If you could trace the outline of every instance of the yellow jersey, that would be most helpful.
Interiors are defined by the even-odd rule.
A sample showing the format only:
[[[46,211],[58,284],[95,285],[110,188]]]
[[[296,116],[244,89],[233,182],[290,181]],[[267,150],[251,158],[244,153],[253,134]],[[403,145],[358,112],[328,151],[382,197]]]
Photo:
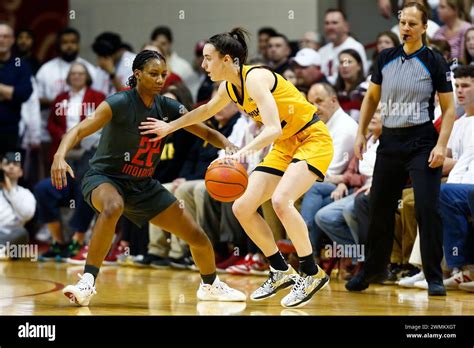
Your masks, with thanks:
[[[282,128],[282,134],[278,139],[286,139],[296,134],[313,120],[313,115],[317,112],[317,108],[308,102],[302,94],[297,90],[295,86],[280,75],[272,72],[275,78],[275,82],[271,91],[276,103]],[[266,67],[262,66],[252,66],[244,65],[241,69],[241,82],[242,88],[239,92],[236,86],[226,81],[226,89],[229,96],[234,103],[244,112],[254,120],[261,123],[262,119],[260,113],[256,104],[249,95],[245,83],[248,73],[253,69]]]

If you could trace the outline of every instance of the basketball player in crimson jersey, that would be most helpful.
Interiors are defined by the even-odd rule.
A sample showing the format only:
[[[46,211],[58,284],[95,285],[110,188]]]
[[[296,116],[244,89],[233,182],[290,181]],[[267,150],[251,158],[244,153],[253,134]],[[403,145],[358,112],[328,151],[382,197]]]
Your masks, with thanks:
[[[164,57],[155,51],[145,50],[137,55],[132,65],[133,74],[128,81],[131,89],[114,94],[100,104],[94,114],[84,120],[65,135],[55,155],[51,170],[52,183],[58,190],[67,185],[67,173],[74,178],[74,173],[65,160],[66,153],[85,137],[103,128],[103,131],[97,151],[90,163],[90,169],[85,175],[82,182],[82,190],[86,201],[99,214],[91,238],[84,272],[77,284],[65,286],[63,292],[71,301],[82,306],[87,306],[96,292],[95,281],[102,263],[111,245],[117,221],[122,214],[137,225],[141,226],[149,222],[176,235],[188,243],[195,262],[200,271],[202,280],[197,293],[197,299],[207,301],[246,301],[246,294],[229,287],[217,277],[213,248],[207,236],[187,211],[178,204],[176,198],[157,181],[151,178],[159,161],[165,138],[158,142],[151,142],[149,137],[140,134],[138,127],[140,123],[150,117],[168,122],[178,118],[187,112],[183,106],[174,100],[159,95],[167,74],[167,65]],[[237,150],[222,134],[202,124],[185,127],[190,132],[219,148],[225,148],[231,153]]]

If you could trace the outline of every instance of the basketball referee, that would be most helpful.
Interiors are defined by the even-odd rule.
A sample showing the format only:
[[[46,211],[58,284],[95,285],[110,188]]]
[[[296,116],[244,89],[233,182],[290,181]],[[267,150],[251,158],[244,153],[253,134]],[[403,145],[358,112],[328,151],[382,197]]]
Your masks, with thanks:
[[[383,129],[377,154],[370,200],[370,217],[366,261],[362,270],[345,287],[350,291],[361,291],[367,288],[369,284],[384,281],[393,243],[395,212],[404,186],[410,176],[414,189],[416,214],[420,235],[423,270],[429,286],[428,291],[429,295],[445,296],[446,292],[443,284],[441,261],[443,256],[442,243],[442,223],[438,206],[442,167],[447,151],[447,143],[454,123],[455,111],[449,67],[440,54],[434,52],[426,46],[427,13],[423,5],[412,2],[404,6],[400,14],[400,35],[403,40],[403,45],[382,51],[371,79],[371,84],[362,105],[359,129],[355,145],[355,154],[360,160],[365,147],[365,132],[380,100],[382,104],[382,115]],[[442,127],[439,136],[433,125],[434,98],[437,91],[443,115]]]

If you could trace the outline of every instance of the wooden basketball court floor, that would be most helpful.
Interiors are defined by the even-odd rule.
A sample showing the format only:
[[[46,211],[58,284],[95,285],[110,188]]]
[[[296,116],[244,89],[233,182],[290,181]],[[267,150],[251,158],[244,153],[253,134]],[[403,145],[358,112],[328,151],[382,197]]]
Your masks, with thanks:
[[[78,280],[77,273],[82,273],[83,267],[57,263],[45,263],[25,261],[1,261],[0,266],[0,315],[444,315],[474,315],[474,294],[460,291],[449,291],[447,297],[429,298],[426,290],[403,289],[396,286],[382,285],[372,286],[363,293],[349,293],[344,288],[344,280],[331,279],[330,285],[316,295],[310,303],[302,308],[289,310],[282,307],[279,302],[286,292],[265,301],[240,303],[197,302],[195,294],[200,280],[198,272],[175,270],[161,270],[111,266],[103,266],[97,282],[97,295],[93,298],[89,307],[78,307],[69,303],[61,291],[65,285],[74,283]],[[249,294],[265,280],[262,276],[236,276],[221,274],[220,278],[224,280],[230,285]]]

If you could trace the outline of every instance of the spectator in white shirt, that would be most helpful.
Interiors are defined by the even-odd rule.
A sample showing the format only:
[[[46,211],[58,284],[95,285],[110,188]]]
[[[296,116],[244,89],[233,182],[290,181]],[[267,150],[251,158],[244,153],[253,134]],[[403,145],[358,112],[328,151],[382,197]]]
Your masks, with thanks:
[[[99,82],[98,78],[99,70],[95,68],[92,64],[79,56],[80,46],[80,35],[78,31],[72,28],[66,28],[57,35],[57,47],[59,51],[59,56],[50,60],[41,66],[36,76],[38,91],[38,95],[41,106],[41,158],[40,172],[45,173],[49,172],[48,163],[48,158],[51,139],[46,127],[48,118],[52,104],[57,95],[69,90],[66,80],[67,75],[73,62],[83,63],[87,68],[91,75],[93,80],[93,88],[102,91],[99,86],[95,84]]]
[[[193,96],[197,96],[197,90],[200,86],[195,84],[199,79],[198,74],[193,69],[190,63],[181,57],[172,49],[173,37],[171,30],[165,26],[158,26],[153,31],[150,38],[154,45],[158,46],[165,55],[168,66],[171,71],[179,76],[190,90]]]
[[[448,154],[452,154],[454,166],[450,172],[447,183],[441,185],[440,196],[440,210],[443,221],[444,249],[445,256],[448,267],[453,270],[452,276],[443,282],[447,289],[458,289],[474,292],[474,246],[472,236],[474,230],[468,220],[474,216],[474,83],[474,66],[461,66],[455,72],[456,84],[455,82],[456,92],[459,104],[464,107],[466,114],[455,122],[448,143]]]
[[[326,125],[333,140],[334,155],[326,174],[324,183],[315,183],[304,196],[302,201],[301,212],[310,232],[310,236],[314,249],[318,254],[320,247],[322,233],[315,223],[314,218],[316,214],[319,210],[333,201],[331,194],[344,179],[342,175],[354,153],[353,146],[356,137],[358,125],[350,116],[343,111],[339,104],[336,92],[331,85],[324,83],[319,83],[312,86],[308,93],[308,101],[315,105],[318,109],[317,113],[319,117]]]
[[[0,245],[5,246],[7,242],[13,244],[23,244],[28,242],[29,238],[28,232],[24,227],[25,223],[29,221],[34,215],[36,207],[36,201],[33,194],[29,190],[18,185],[18,181],[23,175],[23,173],[19,159],[19,153],[8,152],[2,160],[0,171]]]
[[[328,9],[325,14],[324,23],[325,37],[328,43],[319,50],[322,61],[321,67],[324,74],[332,85],[335,83],[338,73],[338,68],[339,62],[338,57],[340,52],[346,49],[353,49],[357,51],[362,58],[365,76],[367,74],[368,68],[366,53],[363,45],[359,42],[349,35],[349,25],[345,13],[339,9]]]
[[[104,32],[97,36],[92,46],[93,51],[97,56],[97,65],[100,67],[96,79],[99,80],[94,83],[93,88],[98,84],[100,88],[94,88],[108,96],[127,87],[128,78],[133,74],[132,69],[132,65],[136,55],[126,49],[119,35],[111,32]]]

